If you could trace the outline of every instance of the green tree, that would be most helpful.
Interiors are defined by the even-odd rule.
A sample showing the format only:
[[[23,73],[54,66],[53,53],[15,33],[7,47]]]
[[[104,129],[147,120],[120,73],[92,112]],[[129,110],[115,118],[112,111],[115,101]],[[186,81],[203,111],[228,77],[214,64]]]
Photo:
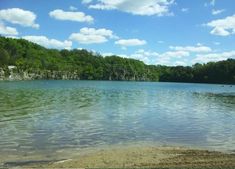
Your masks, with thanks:
[[[8,65],[9,64],[10,56],[6,50],[2,48],[0,48],[0,66]]]
[[[229,59],[224,61],[214,62],[210,62],[206,64],[200,64],[198,63],[192,66],[181,66],[145,65],[142,61],[115,56],[103,57],[99,54],[85,50],[80,50],[76,49],[70,50],[65,50],[47,49],[41,46],[23,39],[15,39],[0,37],[0,67],[5,67],[8,65],[16,65],[20,72],[24,71],[31,72],[39,72],[46,75],[44,77],[48,78],[52,75],[57,79],[62,78],[64,74],[69,77],[73,78],[75,77],[86,80],[126,80],[149,81],[185,82],[206,83],[228,83],[235,84],[235,59]]]

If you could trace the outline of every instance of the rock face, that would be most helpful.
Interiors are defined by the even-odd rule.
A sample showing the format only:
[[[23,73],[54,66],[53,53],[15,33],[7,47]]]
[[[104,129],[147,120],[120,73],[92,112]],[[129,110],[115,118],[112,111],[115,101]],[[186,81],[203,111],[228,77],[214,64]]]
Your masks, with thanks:
[[[7,81],[11,81],[30,80],[80,80],[80,78],[85,80],[83,76],[79,72],[73,71],[72,72],[68,71],[64,71],[44,70],[34,70],[30,69],[28,70],[24,70],[20,69],[15,66],[9,66],[5,67],[0,67],[0,81],[4,81],[3,80]],[[133,76],[127,76],[124,74],[113,74],[111,73],[108,78],[107,80],[113,81],[111,80],[128,81],[150,81],[150,80],[147,76],[147,74],[139,75],[139,76],[134,74]]]
[[[8,67],[4,68],[0,68],[0,80],[12,81],[19,80],[41,80],[45,79],[64,80],[80,80],[79,74],[75,72],[61,71],[52,71],[48,70],[32,71],[25,71],[17,69],[17,67]]]
[[[5,73],[3,69],[1,67],[0,70],[0,80],[4,80],[5,76]]]
[[[30,80],[80,80],[80,76],[79,72],[60,71],[44,70],[31,70],[33,69],[27,70],[21,70],[14,66],[10,66],[6,67],[0,68],[0,81],[4,81],[3,80],[7,81],[11,81]],[[149,81],[146,74],[145,74],[142,76],[135,76],[137,75],[127,77],[127,76],[121,74],[117,74],[113,75],[113,74],[109,76],[108,80],[112,80],[129,81]]]

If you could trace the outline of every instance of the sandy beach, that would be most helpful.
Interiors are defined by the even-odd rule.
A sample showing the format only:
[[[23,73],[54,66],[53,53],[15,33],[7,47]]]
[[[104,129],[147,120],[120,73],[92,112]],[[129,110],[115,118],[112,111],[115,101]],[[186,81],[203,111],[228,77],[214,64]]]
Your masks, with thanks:
[[[204,150],[200,150],[190,149],[178,147],[165,147],[143,146],[113,146],[108,148],[93,150],[81,153],[73,158],[55,161],[30,161],[22,163],[15,163],[15,167],[30,168],[180,168],[202,168],[235,168],[235,154],[230,154],[219,152],[210,151]],[[10,165],[14,163],[8,163],[7,167],[14,167]]]

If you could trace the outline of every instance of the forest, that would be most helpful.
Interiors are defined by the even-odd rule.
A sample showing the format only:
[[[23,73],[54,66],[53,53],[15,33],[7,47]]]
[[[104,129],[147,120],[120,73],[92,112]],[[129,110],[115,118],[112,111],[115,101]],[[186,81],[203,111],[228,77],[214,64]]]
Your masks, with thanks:
[[[49,71],[64,72],[76,74],[76,79],[87,80],[98,80],[143,81],[179,82],[208,83],[235,84],[235,59],[228,59],[224,61],[215,62],[211,62],[204,64],[197,63],[197,64],[190,66],[176,66],[152,65],[147,65],[143,62],[135,59],[124,58],[117,56],[110,56],[104,57],[97,53],[90,52],[86,50],[80,50],[76,49],[70,50],[65,50],[48,49],[36,44],[23,39],[15,39],[3,37],[0,37],[0,68],[6,70],[7,66],[12,65],[17,67],[17,71],[33,72],[40,73]],[[52,78],[47,76],[46,80]],[[58,75],[56,79],[61,79]]]

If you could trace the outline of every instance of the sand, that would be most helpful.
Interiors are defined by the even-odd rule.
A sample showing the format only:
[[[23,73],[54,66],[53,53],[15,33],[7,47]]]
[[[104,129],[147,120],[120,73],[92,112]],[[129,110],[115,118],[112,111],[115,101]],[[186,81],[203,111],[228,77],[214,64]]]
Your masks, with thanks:
[[[200,167],[213,168],[235,168],[235,154],[228,154],[220,152],[216,152],[204,150],[200,150],[190,149],[178,147],[165,147],[143,146],[112,146],[112,147],[84,152],[70,159],[66,159],[57,161],[53,161],[49,162],[45,161],[37,161],[30,163],[23,164],[19,167],[26,168],[166,168],[164,167],[173,168],[180,168],[184,167],[189,168],[196,168]]]

